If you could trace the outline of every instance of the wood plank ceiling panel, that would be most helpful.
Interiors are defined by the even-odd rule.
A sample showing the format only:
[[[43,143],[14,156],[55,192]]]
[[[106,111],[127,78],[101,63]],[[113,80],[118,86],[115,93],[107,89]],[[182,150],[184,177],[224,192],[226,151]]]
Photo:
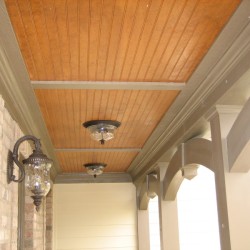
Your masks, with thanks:
[[[86,172],[86,170],[84,166],[83,168],[83,164],[101,162],[107,164],[107,165],[104,170],[106,172],[125,172],[128,168],[131,163],[138,153],[136,152],[57,152],[57,157],[59,161],[62,171],[63,172]]]
[[[87,130],[82,127],[82,123],[91,120],[117,120],[121,122],[121,126],[118,129],[113,140],[107,142],[104,147],[114,148],[141,148],[153,131],[180,91],[161,91],[131,90],[81,90],[55,89],[51,90],[42,89],[35,91],[46,125],[55,148],[100,148],[104,146],[91,139]]]
[[[62,0],[5,0],[31,80],[61,80],[112,81],[163,81],[186,82],[189,78],[239,4],[241,0],[215,0],[211,1],[203,0],[98,0],[74,0],[70,1]]]

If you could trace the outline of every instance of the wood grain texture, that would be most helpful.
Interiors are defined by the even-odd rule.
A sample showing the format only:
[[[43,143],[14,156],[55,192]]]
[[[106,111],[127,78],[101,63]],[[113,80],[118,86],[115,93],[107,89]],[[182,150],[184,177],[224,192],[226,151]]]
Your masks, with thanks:
[[[8,12],[31,80],[38,81],[67,81],[68,85],[78,81],[90,81],[112,82],[117,85],[121,82],[137,82],[138,84],[147,82],[172,82],[176,85],[181,82],[187,82],[241,1],[239,0],[80,0],[5,0]],[[176,90],[151,90],[94,89],[94,83],[91,89],[76,89],[72,88],[58,89],[34,89],[35,93],[52,142],[55,149],[99,149],[104,148],[141,149],[147,141],[180,92]],[[63,172],[80,172],[85,171],[81,164],[93,161],[103,161],[108,164],[107,171],[112,172],[125,172],[139,151],[105,151],[79,152],[57,151],[58,161]],[[113,140],[106,142],[104,146],[90,138],[89,132],[81,124],[90,120],[117,120],[121,122]]]
[[[89,1],[85,0],[57,0],[53,1],[45,0],[6,0],[7,7],[31,80],[58,80],[113,81],[163,81],[184,82],[188,80],[224,26],[239,4],[241,0],[216,0],[210,1],[192,0],[188,1],[184,0],[96,0]]]
[[[71,173],[86,172],[86,168],[82,166],[87,163],[95,163],[97,162],[106,163],[107,165],[104,170],[106,172],[126,172],[126,171],[135,157],[137,156],[138,152],[68,152],[62,151],[57,153],[57,157],[60,165],[63,172],[67,173]]]
[[[121,126],[117,129],[114,139],[105,143],[105,147],[112,148],[141,148],[153,131],[180,91],[167,91],[127,90],[89,90],[55,89],[51,90],[41,89],[35,91],[46,125],[55,148],[99,148],[103,147],[100,143],[91,139],[88,130],[83,127],[82,123],[91,120],[116,120],[121,122]]]

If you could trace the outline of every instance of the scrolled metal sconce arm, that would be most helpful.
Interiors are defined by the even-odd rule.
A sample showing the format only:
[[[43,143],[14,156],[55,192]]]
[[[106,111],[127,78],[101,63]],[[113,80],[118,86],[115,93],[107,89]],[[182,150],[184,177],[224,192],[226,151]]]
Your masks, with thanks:
[[[10,150],[9,152],[8,159],[8,173],[7,175],[8,183],[12,182],[17,182],[19,183],[23,181],[25,177],[25,173],[24,166],[19,162],[18,157],[18,150],[21,143],[27,140],[30,140],[34,142],[36,151],[41,151],[41,144],[39,139],[38,139],[34,136],[30,135],[26,135],[17,140],[17,141],[14,146],[13,150],[13,154]],[[17,177],[13,174],[14,170],[14,167],[13,162],[16,164],[20,171],[20,175],[18,179],[15,178]]]
[[[35,137],[31,135],[26,135],[17,140],[14,146],[13,153],[9,150],[8,158],[7,175],[7,179],[8,183],[12,182],[22,182],[27,175],[27,177],[25,185],[31,197],[34,201],[34,205],[36,206],[36,210],[39,211],[40,206],[43,197],[47,195],[51,187],[49,172],[52,165],[53,161],[50,159],[42,152],[40,140]],[[20,144],[27,140],[31,140],[35,144],[35,148],[32,153],[28,158],[23,160],[22,163],[18,160],[18,152]],[[14,174],[14,162],[19,169],[19,179]]]

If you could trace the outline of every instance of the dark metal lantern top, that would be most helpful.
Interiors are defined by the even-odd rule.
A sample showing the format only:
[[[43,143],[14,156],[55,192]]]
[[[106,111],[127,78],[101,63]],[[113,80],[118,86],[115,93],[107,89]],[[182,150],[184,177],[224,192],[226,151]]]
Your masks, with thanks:
[[[96,125],[102,126],[103,124],[104,126],[106,125],[110,125],[115,127],[118,128],[121,124],[120,122],[112,120],[91,120],[93,121],[88,121],[83,123],[83,125],[86,129],[87,128],[91,126]]]
[[[42,163],[46,164],[50,163],[51,164],[54,162],[50,159],[44,154],[43,154],[41,150],[33,150],[33,152],[28,158],[23,160],[23,164],[38,164],[38,163],[42,164]]]
[[[83,167],[95,169],[96,168],[103,168],[107,166],[107,164],[103,163],[87,163],[83,165],[85,166]]]

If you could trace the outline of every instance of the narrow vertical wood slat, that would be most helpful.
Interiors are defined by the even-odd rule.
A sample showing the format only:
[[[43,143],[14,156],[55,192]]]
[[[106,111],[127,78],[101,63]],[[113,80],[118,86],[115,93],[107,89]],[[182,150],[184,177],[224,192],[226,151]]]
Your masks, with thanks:
[[[67,1],[65,0],[60,0],[62,1],[55,0],[55,4],[56,16],[55,23],[56,25],[58,38],[60,42],[61,65],[63,73],[63,80],[70,79],[71,79],[71,71],[70,52],[70,48],[68,36],[68,26],[67,28],[68,22],[68,18]]]
[[[82,124],[87,121],[88,121],[87,115],[88,105],[87,92],[82,90],[79,90],[80,94],[80,96],[79,117],[81,123],[81,127],[79,137],[80,145],[79,143],[79,148],[85,148],[87,147],[87,143],[85,139],[87,136],[87,131],[84,129],[83,128]]]
[[[184,9],[185,5],[185,0],[177,0],[169,4],[169,5],[165,2],[163,6],[163,10],[159,18],[160,23],[157,21],[156,27],[159,32],[154,32],[154,41],[149,45],[148,50],[145,56],[144,63],[145,66],[141,67],[138,77],[145,80],[151,80],[154,70],[158,67],[159,60],[164,52],[164,48],[169,42],[176,24]],[[164,11],[166,14],[164,17]],[[162,26],[161,24],[162,21]]]
[[[71,140],[72,135],[72,131],[68,131],[69,125],[65,125],[69,122],[68,118],[68,114],[69,110],[67,106],[65,94],[64,90],[57,89],[54,94],[50,91],[46,91],[48,92],[47,94],[55,95],[54,103],[54,109],[52,110],[51,117],[56,120],[53,124],[54,130],[56,133],[60,134],[61,139],[59,145],[55,146],[56,147],[62,144],[67,145],[69,145],[65,147],[69,147]]]
[[[43,59],[43,63],[47,66],[43,68],[45,68],[47,77],[44,80],[54,79],[55,78],[53,61],[51,61],[52,56],[50,46],[48,34],[46,21],[44,17],[43,10],[40,0],[29,1],[30,5],[29,7],[30,9],[30,13],[32,17],[34,25],[33,27],[35,28],[37,41],[39,44],[40,51],[44,52],[43,53],[42,57]],[[40,28],[43,27],[43,29]]]
[[[89,28],[90,16],[89,9],[90,9],[89,5],[89,1],[79,1],[79,15],[78,13],[79,19],[79,69],[79,75],[78,79],[82,79],[89,80],[88,71],[89,68],[88,63],[89,42]]]
[[[24,58],[26,59],[25,62],[31,79],[38,79],[38,77],[34,60],[33,54],[30,48],[30,42],[28,39],[27,31],[26,31],[21,13],[17,3],[15,0],[8,0],[8,4],[7,7],[9,14],[11,17],[12,24],[14,29],[15,30],[17,39],[20,46],[21,52]]]
[[[161,74],[161,78],[166,79],[168,78],[176,64],[178,60],[181,56],[188,43],[193,37],[193,35],[199,23],[199,12],[194,20],[193,16],[194,17],[199,5],[199,1],[197,1],[194,5],[190,7],[190,11],[187,13],[183,13],[183,14],[180,20],[185,20],[185,22],[177,24],[181,27],[184,27],[181,33],[181,35],[178,39],[178,41],[174,46],[174,48],[168,59],[168,64],[165,65]]]
[[[171,62],[172,56],[175,56],[174,52],[176,51],[176,47],[178,44],[184,32],[187,28],[187,24],[188,24],[197,5],[198,0],[194,1],[189,1],[185,2],[180,12],[177,20],[169,38],[168,42],[163,45],[163,50],[160,56],[157,60],[157,64],[155,66],[152,62],[151,66],[151,70],[150,75],[151,75],[151,79],[159,77],[160,78],[165,68],[170,66]]]
[[[18,7],[20,11],[22,19],[26,32],[29,43],[30,49],[33,55],[33,59],[36,67],[36,71],[38,79],[39,80],[43,79],[47,79],[47,74],[43,55],[41,49],[39,41],[37,38],[37,32],[36,27],[34,23],[32,12],[29,0],[26,0],[22,1],[18,1]]]
[[[44,43],[44,47],[45,46],[50,50],[48,55],[45,55],[47,60],[46,64],[50,65],[51,64],[53,68],[53,76],[52,73],[48,80],[52,80],[56,78],[59,79],[63,80],[63,73],[61,61],[62,60],[61,55],[61,44],[58,35],[56,20],[57,16],[56,15],[56,11],[55,6],[53,2],[48,0],[44,0],[46,1],[40,1],[40,6],[41,10],[40,19],[44,19],[44,25],[40,25],[40,32],[42,32],[41,37],[47,37],[47,39]],[[42,7],[41,5],[42,3],[43,5]]]
[[[178,77],[179,73],[183,70],[189,58],[188,55],[192,51],[191,55],[195,55],[195,50],[198,50],[200,54],[199,46],[200,48],[199,44],[204,44],[204,34],[210,33],[212,37],[214,37],[211,32],[211,25],[208,20],[207,20],[203,22],[198,24],[192,35],[192,37],[189,41],[183,48],[181,53],[177,59],[175,65],[173,65],[172,69],[166,69],[164,73],[165,77],[165,78],[172,79],[178,79]]]
[[[177,77],[176,75],[176,80],[182,79],[186,76],[191,74],[189,73],[192,72],[199,62],[200,59],[201,61],[200,54],[203,53],[201,52],[209,49],[209,44],[212,39],[215,39],[216,34],[216,30],[215,30],[213,25],[208,24],[205,29],[206,33],[206,35],[204,35],[205,33],[204,31],[203,34],[199,39],[199,41],[202,41],[207,40],[204,42],[198,42],[198,43],[194,48],[192,53],[187,59],[185,63],[181,69],[179,71]],[[207,38],[207,34],[210,34],[209,38]]]
[[[129,81],[128,75],[129,71],[132,66],[133,56],[136,52],[136,46],[140,41],[141,37],[141,33],[142,33],[145,27],[145,23],[148,15],[149,9],[149,5],[151,4],[151,0],[140,0],[139,5],[136,12],[135,17],[128,41],[125,57],[123,61],[122,66],[120,77],[121,82],[122,81]]]
[[[79,14],[80,16],[79,9],[79,4],[80,0],[75,0],[73,1],[68,1],[66,6],[67,10],[67,32],[69,44],[69,51],[71,75],[71,79],[74,80],[78,80],[79,78]]]
[[[99,45],[100,41],[100,29],[102,20],[103,2],[104,1],[95,0],[91,0],[90,3],[90,17],[89,38],[89,47],[88,56],[89,76],[89,80],[93,81],[96,80],[96,74],[98,58]]]
[[[97,115],[99,120],[104,120],[105,118],[105,113],[107,105],[109,93],[106,91],[101,91],[101,94],[99,102],[100,104],[99,103],[99,108],[98,115]]]
[[[130,81],[134,81],[136,80],[138,81],[140,79],[137,79],[137,74],[144,58],[144,56],[148,48],[148,46],[153,36],[153,34],[156,24],[159,19],[159,17],[161,10],[162,9],[164,0],[158,0],[156,1],[150,2],[148,7],[146,8],[149,8],[147,18],[145,22],[145,27],[144,27],[142,32],[140,35],[140,40],[137,44],[136,48],[136,52],[134,54],[132,64],[130,68],[128,76],[129,76]],[[163,14],[166,15],[166,13]]]
[[[139,116],[141,115],[142,107],[142,105],[148,102],[149,98],[146,92],[142,91],[139,91],[138,94],[136,101],[132,107],[130,105],[130,108],[127,113],[127,116],[124,117],[124,120],[127,121],[123,126],[123,136],[119,136],[119,134],[118,133],[119,142],[120,144],[124,144],[127,139],[131,140],[133,145],[138,145],[138,141],[136,141],[136,133],[141,129],[143,129]]]
[[[97,66],[95,79],[98,80],[103,80],[105,75],[106,65],[106,61],[109,53],[110,45],[110,41],[112,32],[114,17],[114,15],[116,0],[104,1],[103,3],[102,18],[101,16],[102,21],[100,27],[100,33],[98,51]],[[112,70],[108,68],[107,70]],[[112,54],[112,49],[111,52]]]
[[[218,34],[220,30],[227,21],[229,17],[227,13],[233,13],[233,12],[239,3],[239,1],[230,1],[232,2],[224,1],[220,1],[221,5],[216,5],[216,3],[209,1],[205,3],[211,6],[204,5],[200,6],[201,12],[209,12],[210,15],[215,17],[214,19],[208,18],[209,14],[205,17],[203,23],[208,22],[207,26],[206,26],[205,30],[201,36],[199,41],[194,49],[189,51],[188,55],[184,55],[189,58],[188,59],[183,67],[178,71],[178,76],[174,77],[175,80],[178,81],[181,79],[189,79],[184,77],[190,76],[202,59],[201,55],[206,53]]]
[[[126,1],[115,1],[115,5],[114,7],[113,14],[112,27],[110,35],[109,42],[107,49],[107,52],[105,60],[104,70],[104,74],[102,79],[109,81],[113,80],[113,75],[115,67],[115,63],[119,49],[119,46],[121,42],[121,37],[123,32],[124,24],[124,20],[127,13],[127,8],[129,0],[124,0]]]
[[[131,96],[133,91],[128,91],[124,92],[124,95],[120,103],[119,109],[118,111],[116,120],[120,121],[123,120],[126,114],[126,110],[131,107],[130,104],[131,106],[130,100],[131,102]]]
[[[136,75],[136,79],[139,81],[143,81],[148,67],[155,52],[158,47],[158,44],[160,40],[164,33],[167,24],[170,22],[169,17],[174,5],[174,3],[177,1],[171,0],[167,2],[165,1],[164,0],[161,6],[159,11],[160,11],[158,15],[153,29],[147,45],[142,57],[141,57],[140,61],[139,66],[137,69]]]
[[[46,102],[45,103],[45,98],[42,91],[38,90],[35,93],[37,98],[40,109],[43,115],[43,117],[46,122],[47,128],[50,134],[50,137],[54,146],[56,145],[56,141],[60,139],[58,138],[57,138],[53,130],[53,124],[50,118],[50,114],[51,115],[48,110],[47,107],[48,106]]]

